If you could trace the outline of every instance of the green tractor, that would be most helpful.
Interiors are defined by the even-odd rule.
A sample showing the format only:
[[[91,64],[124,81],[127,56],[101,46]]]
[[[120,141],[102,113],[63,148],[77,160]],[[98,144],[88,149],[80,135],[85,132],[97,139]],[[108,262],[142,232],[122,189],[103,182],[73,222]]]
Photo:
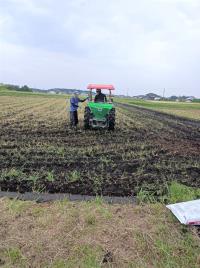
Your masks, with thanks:
[[[111,85],[105,85],[89,84],[87,88],[88,89],[90,90],[89,97],[89,101],[86,107],[85,106],[84,119],[84,128],[87,129],[102,128],[110,130],[114,130],[115,126],[115,110],[112,97],[111,92],[115,88]],[[105,89],[109,90],[108,102],[106,97],[104,94],[100,93],[100,94],[105,97],[101,100],[97,100],[98,98],[98,94],[93,100],[92,89],[96,89],[97,92],[101,92],[102,89]]]

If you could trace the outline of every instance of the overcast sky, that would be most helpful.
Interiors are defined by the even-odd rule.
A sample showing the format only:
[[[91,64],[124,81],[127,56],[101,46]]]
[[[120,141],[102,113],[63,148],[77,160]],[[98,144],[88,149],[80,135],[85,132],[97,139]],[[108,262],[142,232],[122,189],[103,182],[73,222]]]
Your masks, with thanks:
[[[162,94],[163,88],[166,88],[166,95],[194,95],[200,98],[200,0],[85,0],[0,0],[0,82],[17,84],[22,85],[26,84],[32,87],[41,88],[50,88],[57,87],[85,89],[88,83],[113,83],[117,89],[117,93],[133,95],[151,92]]]

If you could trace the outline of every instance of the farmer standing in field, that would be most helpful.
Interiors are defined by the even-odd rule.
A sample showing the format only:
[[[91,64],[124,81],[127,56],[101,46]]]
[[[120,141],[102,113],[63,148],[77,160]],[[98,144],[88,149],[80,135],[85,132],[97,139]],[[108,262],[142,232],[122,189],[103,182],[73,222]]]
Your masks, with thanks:
[[[79,99],[79,93],[77,92],[75,92],[73,97],[70,98],[70,125],[74,127],[76,127],[78,123],[78,111],[77,111],[79,107],[78,104],[79,102],[83,102],[87,100],[88,98],[88,97],[83,100]]]

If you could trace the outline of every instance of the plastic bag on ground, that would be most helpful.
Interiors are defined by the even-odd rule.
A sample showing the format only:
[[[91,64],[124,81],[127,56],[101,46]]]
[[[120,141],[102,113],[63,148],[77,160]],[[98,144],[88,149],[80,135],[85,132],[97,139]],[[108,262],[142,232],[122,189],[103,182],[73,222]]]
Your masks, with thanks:
[[[189,225],[200,225],[200,199],[197,199],[199,200],[195,200],[186,202],[177,203],[168,205],[166,207],[171,210],[171,211],[178,219],[182,224]]]

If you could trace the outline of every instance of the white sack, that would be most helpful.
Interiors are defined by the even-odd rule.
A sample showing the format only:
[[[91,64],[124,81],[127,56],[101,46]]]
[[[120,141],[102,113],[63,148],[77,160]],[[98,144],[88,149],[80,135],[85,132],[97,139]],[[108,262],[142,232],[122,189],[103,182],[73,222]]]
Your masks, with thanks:
[[[170,209],[173,214],[175,215],[182,224],[191,225],[200,225],[200,199],[192,201],[178,203],[165,206]]]

